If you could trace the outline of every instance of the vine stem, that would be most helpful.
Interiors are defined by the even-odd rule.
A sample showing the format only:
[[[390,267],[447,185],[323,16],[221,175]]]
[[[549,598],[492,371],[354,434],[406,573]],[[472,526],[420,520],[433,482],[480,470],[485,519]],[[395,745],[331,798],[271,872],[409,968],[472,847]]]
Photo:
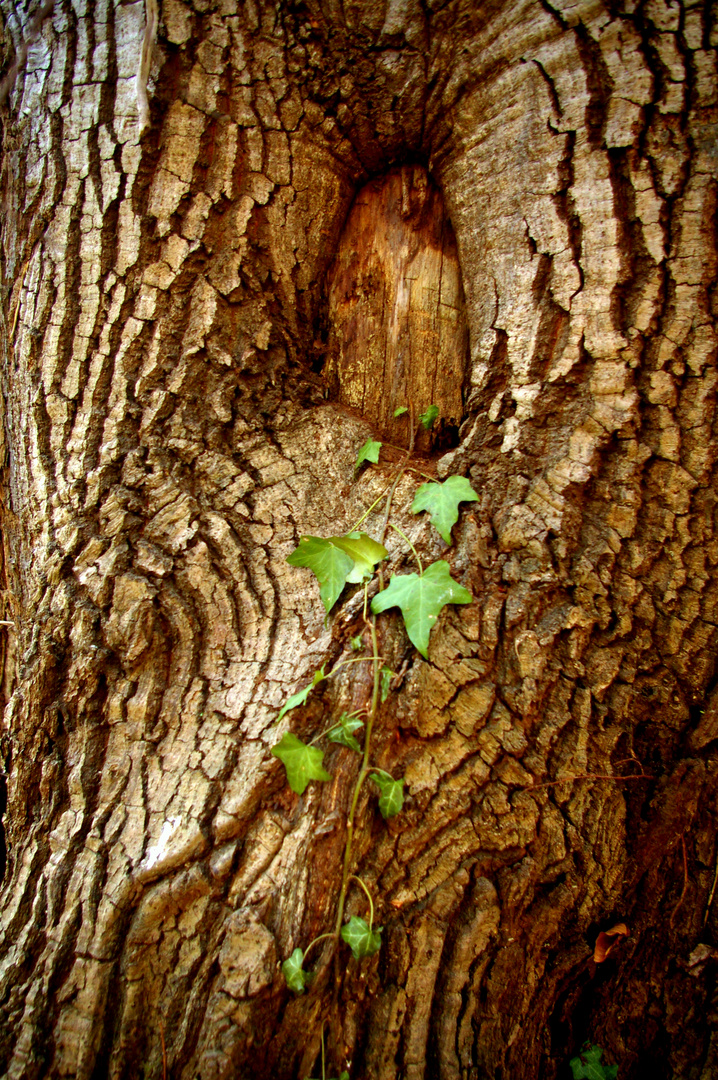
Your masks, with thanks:
[[[389,517],[394,494],[397,487],[406,469],[412,452],[408,452],[388,492],[387,501],[379,537],[379,543],[383,544],[389,522]]]
[[[322,1080],[326,1080],[325,1055],[324,1032],[324,1023],[323,1021],[321,1031],[321,1053],[322,1075]]]
[[[336,723],[331,726],[314,737],[308,745],[312,746],[323,738],[338,730],[342,727],[342,723]],[[366,715],[365,711],[361,710],[354,710],[353,712],[345,714],[348,719],[353,719],[357,718],[362,714]]]
[[[374,659],[371,657],[360,657],[356,658],[349,658],[336,664],[328,674],[323,678],[327,679],[333,675],[343,667],[350,664],[368,661]]]
[[[364,881],[358,876],[354,874],[350,874],[349,880],[354,880],[360,885],[368,899],[370,911],[369,918],[369,929],[372,930],[374,915],[374,907],[371,895]]]
[[[307,956],[312,948],[321,941],[327,939],[336,937],[336,933],[332,931],[319,935],[311,941],[304,953],[302,964],[306,961]]]
[[[378,645],[375,616],[368,619],[364,615],[371,634],[373,669],[373,688],[371,706],[366,725],[362,763],[354,788],[347,824],[347,834],[345,846],[342,879],[337,909],[337,915],[335,927],[335,935],[339,935],[343,922],[347,889],[352,876],[351,869],[353,850],[354,829],[356,810],[359,798],[365,779],[371,770],[370,763],[371,740],[373,725],[377,712],[380,694],[380,665],[381,659],[378,653]],[[368,586],[365,584],[365,613]]]
[[[417,551],[412,543],[402,530],[397,527],[393,523],[389,522],[389,527],[391,528],[399,534],[409,546],[413,554],[418,566],[420,575],[423,575],[423,567]]]
[[[381,493],[373,503],[369,507],[355,524],[347,531],[351,532],[355,531],[369,516],[377,505],[381,502],[389,488],[390,488],[395,481],[392,481],[384,487]]]
[[[386,509],[378,543],[383,543],[387,527],[391,504],[396,487],[407,468],[411,469],[427,479],[431,480],[432,478],[409,465],[414,449],[417,430],[415,421],[413,400],[409,402],[409,444],[405,459],[402,463],[396,476],[364,513],[349,531],[354,531],[362,524],[389,490]],[[402,449],[393,446],[392,449]],[[387,443],[388,447],[392,445]]]

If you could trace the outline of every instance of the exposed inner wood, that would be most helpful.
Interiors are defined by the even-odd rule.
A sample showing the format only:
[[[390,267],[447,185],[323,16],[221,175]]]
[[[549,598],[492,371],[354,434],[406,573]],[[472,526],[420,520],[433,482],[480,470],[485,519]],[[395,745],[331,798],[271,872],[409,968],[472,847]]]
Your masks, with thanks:
[[[407,441],[408,414],[393,418],[397,407],[413,408],[416,417],[433,403],[439,407],[441,426],[458,426],[463,416],[462,391],[466,377],[468,336],[464,299],[456,241],[441,194],[422,166],[409,164],[365,185],[352,206],[330,275],[329,303],[331,324],[329,377],[337,388],[340,401],[360,411],[378,430],[395,443]]]

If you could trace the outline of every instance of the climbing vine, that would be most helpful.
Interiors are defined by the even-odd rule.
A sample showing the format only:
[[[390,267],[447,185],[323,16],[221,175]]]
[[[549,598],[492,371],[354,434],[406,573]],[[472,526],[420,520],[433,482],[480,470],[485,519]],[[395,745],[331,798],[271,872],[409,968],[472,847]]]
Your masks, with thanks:
[[[341,660],[328,673],[322,665],[307,686],[290,696],[279,711],[278,720],[305,703],[314,689],[348,665],[363,662],[372,664],[373,686],[369,708],[343,714],[307,744],[288,730],[270,752],[282,762],[290,789],[301,796],[312,781],[325,782],[332,778],[323,765],[324,750],[317,744],[338,743],[362,756],[348,811],[342,875],[333,929],[316,937],[304,950],[298,946],[281,966],[288,987],[297,995],[306,991],[314,975],[307,966],[310,953],[323,941],[346,942],[357,961],[380,951],[382,928],[374,926],[374,900],[365,882],[354,871],[353,841],[358,800],[367,778],[377,788],[379,812],[386,821],[402,812],[404,780],[372,764],[372,734],[379,706],[387,699],[394,673],[385,665],[378,648],[377,616],[395,607],[400,610],[408,637],[422,656],[427,657],[430,633],[445,605],[470,603],[472,594],[451,576],[448,563],[441,558],[424,567],[415,546],[390,519],[393,494],[413,455],[414,433],[412,429],[407,455],[389,486],[350,531],[342,535],[325,537],[305,535],[287,559],[290,565],[311,570],[317,578],[325,611],[328,616],[347,585],[364,585],[363,619],[372,644],[368,655]],[[410,510],[415,514],[427,512],[433,525],[448,545],[451,541],[451,530],[458,520],[460,503],[479,500],[467,479],[453,474],[442,482],[430,481],[419,485]],[[412,552],[418,572],[391,575],[386,585],[381,565],[389,553],[383,542],[388,527],[400,535]],[[347,893],[353,882],[364,892],[368,907],[366,919],[353,914],[346,922],[344,916]],[[358,453],[354,471],[366,464],[378,464],[382,443],[369,438]],[[375,539],[359,528],[386,495],[386,502],[379,537]],[[438,417],[438,409],[432,404],[418,418],[427,431]],[[361,634],[350,642],[356,653],[365,649]],[[369,603],[369,584],[378,574],[378,590]],[[405,407],[398,408],[395,415],[411,412]],[[409,417],[413,430],[413,409]]]

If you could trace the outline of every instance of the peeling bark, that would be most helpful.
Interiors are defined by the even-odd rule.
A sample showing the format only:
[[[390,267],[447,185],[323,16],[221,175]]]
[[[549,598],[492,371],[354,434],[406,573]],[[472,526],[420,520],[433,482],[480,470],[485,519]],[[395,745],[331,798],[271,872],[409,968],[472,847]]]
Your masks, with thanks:
[[[138,136],[137,76],[145,24],[144,5],[57,1],[51,19],[1,0],[3,70],[18,73],[2,115],[2,630],[6,872],[0,896],[0,1065],[8,1078],[164,1076],[195,1078],[316,1076],[321,1027],[328,1020],[331,1069],[371,1080],[559,1077],[587,1037],[630,1076],[711,1078],[718,1066],[714,961],[691,962],[697,945],[716,945],[716,349],[717,29],[713,6],[684,0],[449,3],[164,1],[149,77],[150,126]],[[331,333],[328,273],[355,196],[367,184],[417,161],[425,165],[455,232],[470,346],[460,443],[422,468],[469,475],[482,501],[463,508],[451,550],[409,509],[416,482],[405,474],[394,497],[398,523],[428,560],[443,555],[476,600],[442,616],[422,661],[392,614],[379,620],[382,654],[403,677],[378,717],[377,764],[407,778],[406,812],[384,825],[369,794],[362,797],[356,846],[360,871],[377,896],[386,945],[373,960],[324,965],[310,993],[292,1000],[278,963],[332,924],[355,761],[339,746],[326,756],[333,782],[293,796],[270,749],[286,727],[312,737],[329,716],[366,703],[371,688],[355,664],[316,701],[276,725],[278,706],[319,667],[341,659],[360,626],[361,598],[348,596],[325,626],[316,588],[284,561],[302,533],[337,534],[355,522],[393,476],[390,464],[353,476],[357,448],[376,428],[326,391]],[[597,934],[622,921],[631,934],[600,967],[591,960]],[[401,541],[388,539],[393,570],[406,560]]]

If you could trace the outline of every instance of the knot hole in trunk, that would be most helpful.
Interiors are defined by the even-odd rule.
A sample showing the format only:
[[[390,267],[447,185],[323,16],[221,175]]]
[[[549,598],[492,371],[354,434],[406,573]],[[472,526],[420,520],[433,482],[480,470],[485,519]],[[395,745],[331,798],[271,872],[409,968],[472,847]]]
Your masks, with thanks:
[[[329,326],[327,377],[332,395],[343,404],[361,413],[390,443],[406,445],[409,431],[407,415],[395,419],[395,409],[412,406],[415,417],[435,403],[441,417],[429,434],[422,429],[415,446],[420,452],[443,451],[458,443],[458,430],[464,415],[464,394],[468,365],[468,329],[456,239],[440,191],[421,165],[406,165],[370,182],[358,193],[347,218],[328,280]]]

